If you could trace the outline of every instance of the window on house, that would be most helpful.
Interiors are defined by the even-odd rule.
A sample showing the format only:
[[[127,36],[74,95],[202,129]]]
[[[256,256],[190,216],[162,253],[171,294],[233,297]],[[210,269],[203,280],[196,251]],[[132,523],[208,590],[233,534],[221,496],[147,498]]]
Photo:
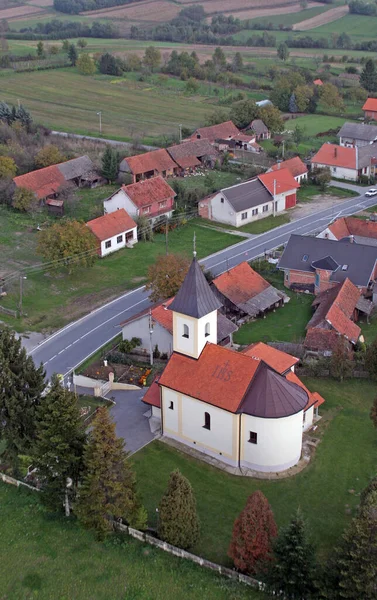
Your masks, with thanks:
[[[183,337],[188,338],[189,338],[189,328],[187,324],[184,324],[183,327]]]
[[[263,212],[267,212],[269,208],[268,205],[269,204],[267,204],[263,206]]]
[[[161,201],[163,202],[159,202],[159,209],[164,208],[166,205],[166,201]]]
[[[205,326],[205,337],[208,337],[210,334],[210,324],[208,321]]]
[[[148,207],[144,207],[143,212],[143,214],[146,214],[150,212],[150,206],[146,206]]]
[[[303,424],[305,424],[306,420],[306,413],[304,410],[303,417]]]
[[[221,203],[224,203],[224,198],[221,198]]]
[[[111,240],[109,240],[105,242],[105,247],[106,249],[110,248],[112,244],[111,245]]]
[[[241,220],[243,220],[247,219],[248,212],[247,214],[247,212],[243,212],[241,215]]]
[[[118,237],[117,235],[117,242],[118,244],[123,242],[123,235],[119,235]]]
[[[258,208],[254,209],[252,211],[252,216],[254,216],[258,214]]]
[[[332,172],[335,173],[336,173],[337,169],[336,167],[332,167]]]
[[[307,262],[309,257],[307,254],[304,254],[302,258],[302,262]]]
[[[249,443],[257,444],[257,433],[255,432],[250,431],[249,434]]]
[[[315,286],[318,287],[320,286],[320,278],[318,273],[316,273],[315,276]]]
[[[174,410],[174,403],[175,402],[171,401],[170,400],[169,409]]]
[[[344,264],[342,267],[342,271],[347,271],[348,269],[348,264]]]
[[[285,280],[288,281],[289,279],[289,272],[287,272],[289,271],[285,272]]]
[[[126,243],[134,239],[134,232],[132,231],[128,231],[130,232],[126,232]]]
[[[205,412],[204,415],[204,424],[203,428],[210,430],[211,428],[211,418],[209,413],[207,412]]]

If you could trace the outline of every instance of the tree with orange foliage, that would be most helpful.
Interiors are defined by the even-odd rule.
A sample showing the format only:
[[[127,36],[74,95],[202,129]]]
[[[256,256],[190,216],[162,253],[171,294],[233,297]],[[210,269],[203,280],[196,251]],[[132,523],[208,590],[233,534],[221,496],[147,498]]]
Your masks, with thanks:
[[[249,496],[245,507],[241,512],[234,524],[233,529],[232,540],[228,552],[228,554],[232,559],[236,568],[243,572],[254,574],[263,569],[266,562],[269,562],[272,558],[272,544],[278,532],[273,513],[268,501],[262,492],[258,490]]]
[[[154,264],[149,267],[148,272],[148,281],[146,285],[146,289],[151,291],[150,298],[152,302],[156,302],[167,299],[175,295],[181,286],[186,275],[190,265],[190,261],[186,256],[178,254],[160,255]]]

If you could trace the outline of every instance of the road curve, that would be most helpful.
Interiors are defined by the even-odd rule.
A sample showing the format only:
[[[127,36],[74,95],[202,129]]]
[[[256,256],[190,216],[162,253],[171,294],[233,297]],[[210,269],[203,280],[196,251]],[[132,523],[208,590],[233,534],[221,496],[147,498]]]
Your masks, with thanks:
[[[67,375],[84,360],[110,340],[120,333],[120,322],[138,313],[148,307],[150,303],[145,288],[141,287],[127,293],[56,332],[42,342],[30,352],[37,364],[43,363],[49,378],[54,372]],[[376,198],[366,198],[362,195],[348,200],[300,219],[281,226],[258,236],[243,241],[205,258],[200,262],[216,276],[243,261],[255,258],[286,243],[292,233],[306,235],[324,229],[328,223],[338,217],[351,215],[376,204]]]

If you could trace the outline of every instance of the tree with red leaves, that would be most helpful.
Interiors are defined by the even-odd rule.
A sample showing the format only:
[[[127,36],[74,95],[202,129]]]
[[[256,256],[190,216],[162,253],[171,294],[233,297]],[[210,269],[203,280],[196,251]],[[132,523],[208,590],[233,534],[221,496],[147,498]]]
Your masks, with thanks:
[[[272,556],[272,543],[278,532],[273,513],[267,499],[261,491],[257,491],[249,496],[245,507],[241,512],[234,524],[233,529],[232,540],[228,552],[228,554],[232,559],[236,568],[243,572],[254,574],[259,571],[263,570],[265,563],[271,560]]]

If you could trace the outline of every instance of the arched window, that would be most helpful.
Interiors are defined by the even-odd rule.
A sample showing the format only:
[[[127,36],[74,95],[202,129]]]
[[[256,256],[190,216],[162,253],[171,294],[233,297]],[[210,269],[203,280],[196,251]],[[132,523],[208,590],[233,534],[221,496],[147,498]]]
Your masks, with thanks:
[[[210,334],[210,324],[208,321],[205,325],[205,337],[208,337]]]
[[[209,413],[207,412],[204,413],[204,418],[205,422],[203,427],[206,429],[210,430],[211,428],[211,418]]]
[[[188,338],[189,338],[189,328],[187,324],[184,324],[183,327],[183,337]]]

